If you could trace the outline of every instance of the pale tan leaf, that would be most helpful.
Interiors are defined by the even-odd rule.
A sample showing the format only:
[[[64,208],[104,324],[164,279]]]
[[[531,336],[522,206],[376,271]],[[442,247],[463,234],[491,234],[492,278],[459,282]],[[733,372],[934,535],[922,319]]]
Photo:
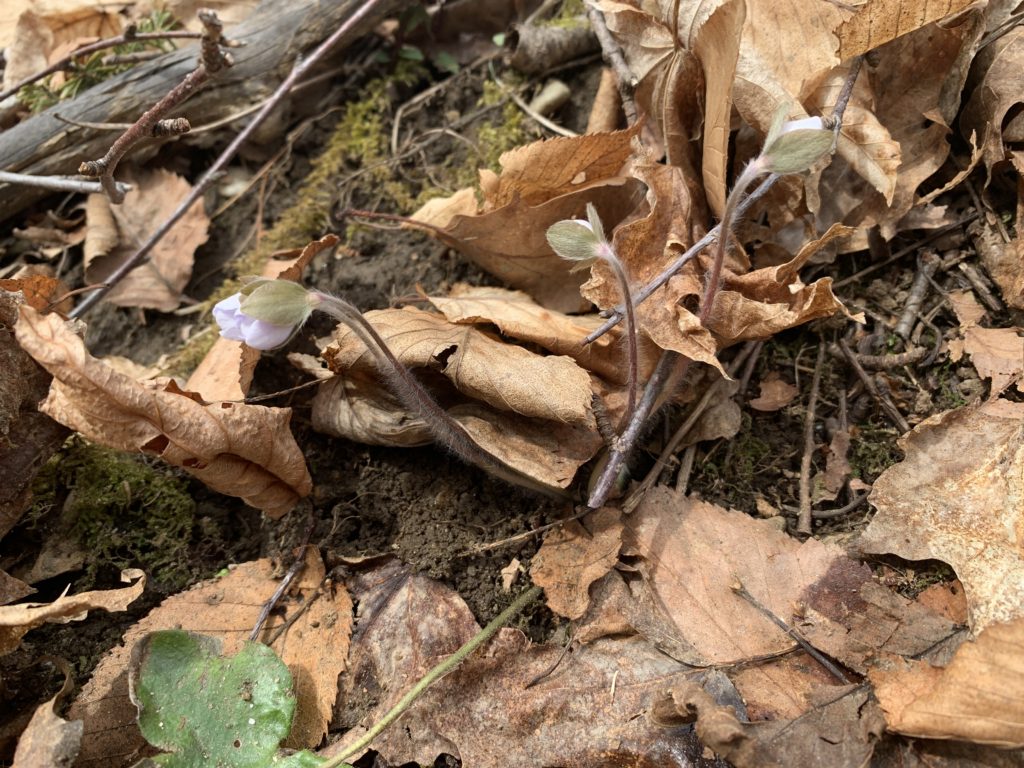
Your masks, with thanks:
[[[1024,747],[1024,651],[1024,619],[1019,618],[1011,622],[988,625],[976,638],[961,645],[948,665],[943,668],[934,667],[923,661],[894,659],[889,669],[871,669],[869,676],[885,714],[889,729],[903,734],[930,739],[955,739],[1008,748]]]
[[[835,32],[839,40],[839,57],[845,60],[877,48],[894,39],[958,13],[971,5],[974,0],[954,0],[935,3],[928,0],[868,0],[858,7],[856,14],[838,27]]]
[[[429,300],[450,322],[458,324],[479,324],[494,323],[505,336],[538,345],[554,354],[572,357],[582,367],[599,375],[607,381],[623,385],[628,377],[621,325],[586,346],[581,341],[603,323],[603,319],[593,315],[568,315],[546,309],[535,302],[526,293],[500,288],[456,285],[447,297],[430,296]],[[641,338],[641,378],[647,378],[657,356],[652,344]]]
[[[234,566],[226,576],[201,583],[169,598],[126,632],[122,643],[103,658],[67,714],[85,721],[82,749],[77,766],[116,768],[134,763],[131,756],[145,744],[136,722],[137,710],[128,697],[127,669],[134,643],[150,632],[178,628],[219,638],[224,644],[224,654],[236,653],[247,640],[262,607],[280,585],[279,576],[272,561],[265,559]],[[304,572],[278,606],[284,610],[271,613],[258,639],[265,641],[277,637],[271,646],[291,670],[296,689],[296,712],[288,746],[311,747],[318,745],[326,731],[337,693],[338,675],[345,667],[352,626],[352,601],[344,587],[337,582],[323,583],[324,567],[315,548],[307,548]]]
[[[693,51],[703,67],[705,84],[705,96],[703,138],[701,165],[705,193],[711,213],[720,218],[724,209],[727,190],[727,178],[732,107],[732,92],[747,4],[738,0],[730,0],[721,4],[698,31]],[[702,8],[705,3],[697,3]]]
[[[760,394],[749,401],[750,408],[764,412],[771,412],[779,410],[792,402],[799,392],[798,388],[783,380],[777,372],[770,372],[760,383]]]
[[[117,372],[91,356],[80,338],[56,315],[42,315],[24,306],[15,333],[20,345],[55,378],[40,410],[94,441],[120,450],[149,453],[189,472],[218,492],[234,495],[274,517],[281,517],[312,489],[303,456],[289,431],[290,410],[231,403],[204,405],[172,384],[163,390],[148,387]]]
[[[874,484],[870,501],[878,510],[859,542],[866,552],[896,554],[908,560],[939,559],[951,565],[964,585],[970,609],[971,628],[977,633],[991,624],[1024,616],[1024,560],[1016,531],[1021,530],[1024,508],[1007,500],[1022,498],[1024,470],[1024,405],[1003,400],[993,400],[977,406],[969,406],[929,417],[899,442],[907,458],[884,472]]]
[[[209,225],[202,200],[197,200],[171,231],[152,250],[147,260],[134,269],[107,294],[105,300],[119,306],[134,306],[170,311],[180,306],[183,291],[191,275],[195,250],[206,241]],[[142,171],[130,179],[135,187],[127,193],[123,203],[110,209],[118,234],[117,246],[101,252],[96,242],[91,249],[92,259],[86,261],[86,279],[92,283],[103,282],[113,271],[145,242],[160,223],[170,215],[191,191],[191,186],[184,178],[165,170]],[[103,228],[104,249],[110,245],[109,216],[104,213],[97,225]],[[104,203],[94,195],[88,210],[95,213]]]
[[[449,415],[464,427],[475,443],[507,465],[545,485],[555,488],[564,488],[571,484],[579,467],[591,459],[603,443],[596,431],[586,427],[554,423],[501,412],[472,403],[462,403],[448,408]],[[323,384],[314,399],[312,418],[314,429],[332,435],[359,442],[397,447],[411,447],[429,444],[435,440],[426,422],[396,401],[376,379],[346,375],[337,375]]]
[[[65,595],[50,603],[25,603],[9,606],[0,606],[0,656],[9,653],[18,647],[21,637],[31,630],[46,623],[65,623],[84,620],[90,610],[123,611],[143,593],[146,580],[144,573],[137,569],[129,569],[122,572],[122,581],[135,583],[120,589],[90,591],[74,595]]]
[[[665,487],[653,488],[626,522],[624,553],[641,559],[647,589],[666,614],[661,632],[677,636],[677,653],[687,653],[689,663],[726,663],[753,656],[778,652],[792,646],[792,639],[732,589],[739,582],[759,601],[784,620],[789,620],[801,592],[824,576],[836,561],[846,559],[840,548],[811,539],[800,544],[768,522],[683,496]]]
[[[592,583],[601,578],[617,564],[622,538],[621,512],[613,508],[603,508],[588,515],[583,522],[571,521],[549,533],[531,563],[530,573],[533,583],[544,588],[548,606],[555,613],[570,619],[579,619],[586,611],[589,604],[588,591]]]
[[[440,228],[446,228],[450,226],[456,216],[475,216],[478,212],[478,207],[475,188],[471,187],[460,189],[449,197],[432,198],[410,216],[412,220]]]
[[[369,311],[364,315],[401,363],[410,368],[427,368],[443,374],[463,394],[483,401],[499,410],[566,424],[593,425],[592,394],[589,375],[569,357],[538,355],[519,346],[505,343],[473,327],[449,323],[443,316],[412,308]],[[335,341],[324,350],[323,355],[333,371],[377,372],[377,359],[346,325],[335,329]]]

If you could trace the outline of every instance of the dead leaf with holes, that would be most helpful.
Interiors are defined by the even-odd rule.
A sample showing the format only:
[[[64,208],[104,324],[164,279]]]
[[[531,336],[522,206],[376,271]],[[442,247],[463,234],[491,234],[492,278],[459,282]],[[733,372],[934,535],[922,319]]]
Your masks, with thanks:
[[[311,490],[311,480],[303,456],[289,431],[290,410],[242,404],[204,404],[172,383],[161,389],[149,387],[113,370],[89,354],[83,342],[58,315],[43,315],[23,306],[15,332],[19,345],[54,377],[47,399],[40,405],[40,411],[96,442],[119,450],[150,453],[189,472],[214,490],[238,497],[274,518],[283,515]]]
[[[989,624],[974,640],[963,643],[946,667],[936,667],[923,660],[894,659],[888,667],[870,670],[869,676],[886,717],[889,729],[902,734],[929,739],[955,739],[1007,748],[1024,748],[1024,698],[1019,694],[1024,688],[1024,617],[1009,622]]]
[[[640,183],[621,174],[631,152],[631,140],[638,128],[618,132],[549,139],[520,147],[501,156],[501,175],[483,169],[479,174],[483,203],[479,208],[471,194],[463,190],[447,200],[433,200],[411,217],[430,226],[432,233],[484,269],[515,288],[526,291],[542,306],[562,312],[578,312],[588,308],[578,293],[585,275],[571,272],[572,265],[558,257],[546,242],[546,230],[557,221],[584,216],[586,203],[594,203],[608,232],[636,206],[642,193]]]
[[[90,195],[87,205],[87,234],[85,242],[86,279],[90,284],[103,282],[146,241],[160,222],[164,221],[191,192],[191,186],[184,178],[165,170],[156,169],[139,172],[129,180],[135,185],[126,195],[122,204],[113,206],[103,194]],[[153,248],[148,259],[129,273],[106,296],[104,300],[119,306],[140,307],[169,312],[179,307],[183,297],[182,292],[191,277],[195,250],[207,240],[209,223],[202,200],[197,200],[170,232]]]
[[[122,574],[122,581],[135,583],[120,589],[90,591],[74,595],[65,595],[50,603],[25,603],[0,607],[0,655],[11,653],[19,646],[21,638],[29,631],[46,623],[65,623],[84,620],[90,610],[123,611],[142,594],[146,581],[144,573],[137,569],[127,569]]]
[[[969,605],[971,628],[976,634],[991,624],[1024,617],[1024,559],[1016,532],[1024,526],[1024,508],[1007,500],[1021,498],[1024,493],[1024,404],[999,399],[931,416],[899,441],[907,458],[884,472],[875,482],[869,500],[878,510],[859,542],[865,552],[894,554],[909,560],[937,559],[950,564],[963,584]]]
[[[390,764],[432,764],[440,754],[451,754],[468,766],[505,766],[512,754],[523,768],[542,768],[549,765],[588,766],[607,764],[610,755],[624,764],[673,765],[695,762],[703,749],[691,735],[660,727],[644,716],[663,687],[682,681],[691,672],[638,637],[603,639],[555,664],[564,653],[560,645],[532,645],[519,630],[504,628],[490,641],[485,652],[475,654],[425,692],[403,715],[400,727],[387,729],[374,740],[373,747]],[[320,755],[325,757],[338,753],[360,737],[431,668],[478,632],[479,626],[460,595],[392,560],[355,574],[349,585],[360,611],[359,624],[366,629],[353,640],[350,666],[343,675],[338,709],[359,722]]]
[[[126,632],[122,643],[103,658],[69,710],[68,717],[85,721],[78,767],[116,768],[134,763],[131,756],[146,744],[136,724],[137,711],[128,694],[128,665],[135,642],[152,631],[176,628],[216,637],[223,641],[225,655],[237,652],[248,638],[263,605],[281,584],[272,561],[265,559],[234,566],[226,576],[200,583],[182,593],[170,597]],[[257,640],[269,642],[291,671],[295,687],[296,711],[287,747],[310,748],[318,746],[326,734],[337,693],[338,675],[345,667],[352,626],[352,601],[344,587],[336,582],[324,584],[324,565],[314,548],[307,548],[303,573],[268,618]]]

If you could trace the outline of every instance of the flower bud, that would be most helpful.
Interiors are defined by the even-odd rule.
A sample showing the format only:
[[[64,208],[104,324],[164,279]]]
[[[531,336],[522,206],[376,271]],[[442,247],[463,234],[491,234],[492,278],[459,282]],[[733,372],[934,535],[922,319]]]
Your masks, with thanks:
[[[831,151],[834,140],[833,131],[827,128],[821,117],[811,117],[790,121],[784,120],[790,106],[782,105],[776,113],[771,127],[765,141],[761,156],[766,171],[782,175],[796,173],[807,170],[819,159]]]
[[[606,258],[611,249],[605,237],[602,224],[593,204],[587,203],[588,220],[572,219],[557,222],[547,229],[546,237],[549,244],[558,256],[566,260],[586,263],[601,258]]]
[[[257,280],[245,287],[242,291],[219,302],[212,310],[223,337],[244,342],[255,349],[268,350],[283,345],[309,317],[314,303],[308,291],[297,283],[281,280]]]

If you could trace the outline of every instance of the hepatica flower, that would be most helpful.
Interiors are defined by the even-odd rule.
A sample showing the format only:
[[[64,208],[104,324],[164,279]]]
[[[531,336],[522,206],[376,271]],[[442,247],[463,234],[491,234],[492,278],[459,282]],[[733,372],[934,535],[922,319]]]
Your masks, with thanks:
[[[217,303],[212,310],[222,337],[243,342],[257,350],[271,350],[287,342],[308,318],[318,301],[318,294],[308,291],[299,284],[283,280],[261,280],[253,281],[241,291]]]

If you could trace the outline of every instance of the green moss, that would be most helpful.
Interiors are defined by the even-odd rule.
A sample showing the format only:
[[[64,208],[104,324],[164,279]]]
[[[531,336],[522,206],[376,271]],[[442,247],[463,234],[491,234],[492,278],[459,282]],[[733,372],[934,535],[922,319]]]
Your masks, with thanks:
[[[693,487],[709,498],[721,498],[731,507],[750,512],[755,511],[758,491],[764,488],[766,475],[770,480],[780,475],[785,458],[779,455],[779,451],[759,435],[761,429],[748,413],[742,413],[740,430],[733,439],[717,444],[695,468],[692,483]]]
[[[581,23],[586,23],[586,9],[583,0],[564,0],[556,14],[540,22],[540,26],[568,27],[575,26]]]
[[[856,435],[851,441],[850,463],[853,476],[858,477],[867,482],[873,482],[886,469],[902,460],[903,456],[897,445],[897,436],[895,430],[887,424],[883,425],[870,423],[858,425]]]
[[[195,503],[189,493],[187,481],[164,470],[148,466],[141,457],[134,457],[75,439],[47,465],[36,480],[34,514],[37,519],[56,503],[57,494],[66,489],[67,496],[63,503],[61,524],[69,527],[69,534],[75,537],[89,556],[84,588],[90,588],[100,567],[141,567],[163,590],[176,591],[207,574],[194,572],[191,546],[195,524]]]

